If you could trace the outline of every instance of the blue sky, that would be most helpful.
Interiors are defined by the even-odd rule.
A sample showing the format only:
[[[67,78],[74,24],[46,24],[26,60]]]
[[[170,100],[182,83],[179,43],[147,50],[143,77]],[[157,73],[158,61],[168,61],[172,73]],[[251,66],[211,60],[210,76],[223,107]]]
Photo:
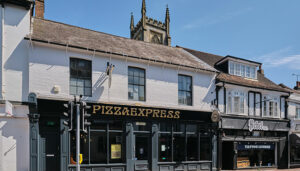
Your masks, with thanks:
[[[283,83],[291,87],[295,86],[296,77],[291,74],[300,74],[300,0],[204,0],[146,0],[147,12],[147,16],[163,21],[165,17],[165,10],[167,3],[170,9],[172,46],[178,45],[206,52],[224,56],[230,55],[257,61],[263,63],[263,68],[267,77],[276,83]],[[52,20],[103,32],[125,37],[129,37],[129,33],[130,13],[133,12],[135,19],[135,23],[140,19],[141,13],[141,0],[45,0],[45,18]]]

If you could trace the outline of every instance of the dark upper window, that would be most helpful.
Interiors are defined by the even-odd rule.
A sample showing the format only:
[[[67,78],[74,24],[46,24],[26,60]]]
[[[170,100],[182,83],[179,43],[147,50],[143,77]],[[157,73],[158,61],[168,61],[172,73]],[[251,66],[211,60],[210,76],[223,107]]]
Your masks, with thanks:
[[[128,99],[132,100],[141,101],[145,101],[145,70],[143,69],[131,67],[128,67]]]
[[[190,76],[182,75],[178,75],[178,100],[179,104],[190,105],[192,105],[192,77]]]
[[[70,93],[71,95],[75,95],[92,96],[92,80],[91,76],[92,70],[91,65],[91,61],[80,59],[74,58],[70,58]]]

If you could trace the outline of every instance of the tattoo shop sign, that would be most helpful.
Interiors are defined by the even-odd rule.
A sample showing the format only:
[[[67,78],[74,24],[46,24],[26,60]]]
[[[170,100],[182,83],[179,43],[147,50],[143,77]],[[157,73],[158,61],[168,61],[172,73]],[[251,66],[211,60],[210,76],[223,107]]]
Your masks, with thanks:
[[[248,122],[248,127],[250,132],[252,132],[254,130],[262,131],[266,131],[270,130],[268,128],[268,126],[265,126],[263,121],[256,121],[253,119],[249,119]]]

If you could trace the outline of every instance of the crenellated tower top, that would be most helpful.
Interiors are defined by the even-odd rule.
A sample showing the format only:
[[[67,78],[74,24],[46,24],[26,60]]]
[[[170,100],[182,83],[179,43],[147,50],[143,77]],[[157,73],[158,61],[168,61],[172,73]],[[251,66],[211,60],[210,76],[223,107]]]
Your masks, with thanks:
[[[140,40],[153,43],[162,44],[166,45],[171,46],[170,27],[170,18],[169,9],[167,5],[166,12],[165,21],[164,23],[162,22],[146,16],[146,4],[145,0],[142,1],[141,15],[142,17],[134,27],[134,18],[132,13],[131,16],[130,27],[130,31],[131,39],[133,39]]]

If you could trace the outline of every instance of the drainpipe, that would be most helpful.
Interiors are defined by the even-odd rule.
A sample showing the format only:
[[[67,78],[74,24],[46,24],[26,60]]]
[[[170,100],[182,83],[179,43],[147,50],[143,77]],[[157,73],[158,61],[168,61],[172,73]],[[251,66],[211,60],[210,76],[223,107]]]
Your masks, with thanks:
[[[5,36],[4,27],[5,27],[4,24],[5,24],[4,19],[4,5],[2,2],[2,10],[1,19],[2,17],[1,22],[2,26],[1,31],[2,32],[1,35],[2,38],[1,39],[2,43],[1,41],[2,45],[1,54],[1,85],[2,83],[1,88],[1,96],[2,100],[6,99],[4,97],[4,85],[5,87],[4,78],[4,51],[5,48],[4,43],[4,34]]]

